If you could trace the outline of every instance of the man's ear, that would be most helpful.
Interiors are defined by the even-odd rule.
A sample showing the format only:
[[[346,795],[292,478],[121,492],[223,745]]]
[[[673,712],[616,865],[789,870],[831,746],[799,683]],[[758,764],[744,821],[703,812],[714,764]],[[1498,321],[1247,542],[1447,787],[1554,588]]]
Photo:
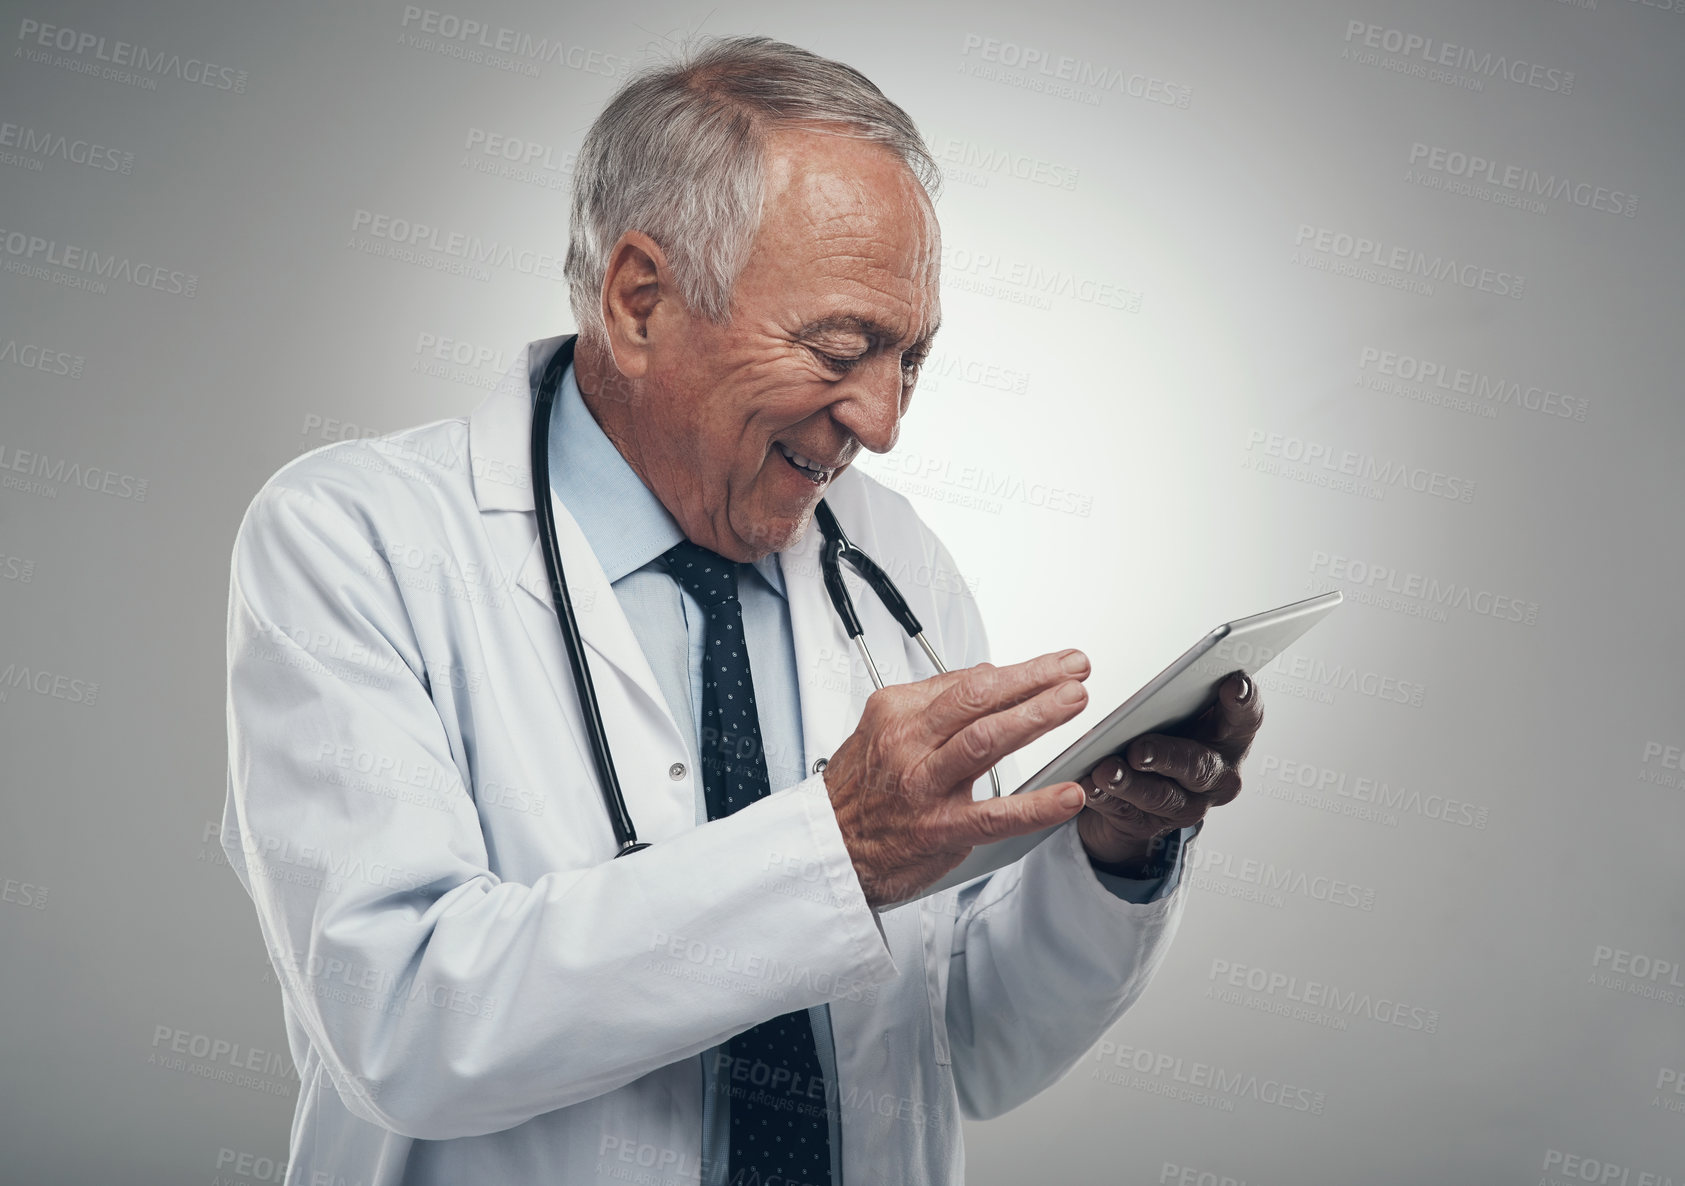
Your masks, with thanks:
[[[666,313],[681,304],[663,250],[647,234],[629,230],[619,238],[609,257],[602,288],[601,311],[611,353],[622,376],[632,379],[643,378],[651,366],[652,331],[658,327],[657,310]]]

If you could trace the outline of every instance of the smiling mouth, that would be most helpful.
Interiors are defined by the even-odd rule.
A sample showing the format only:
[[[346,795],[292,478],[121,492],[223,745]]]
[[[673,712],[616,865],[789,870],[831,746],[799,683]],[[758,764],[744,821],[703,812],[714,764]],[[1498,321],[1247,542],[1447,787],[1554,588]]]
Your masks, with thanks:
[[[816,486],[823,486],[832,479],[838,467],[822,467],[806,456],[796,453],[780,443],[775,442],[778,451],[791,466]]]

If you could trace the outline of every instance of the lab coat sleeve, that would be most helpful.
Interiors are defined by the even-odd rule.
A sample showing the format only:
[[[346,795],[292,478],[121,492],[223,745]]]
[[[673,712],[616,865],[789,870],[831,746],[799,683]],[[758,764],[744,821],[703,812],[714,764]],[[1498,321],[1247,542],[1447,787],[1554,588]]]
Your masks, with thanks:
[[[229,800],[222,843],[253,900],[290,1017],[305,1031],[329,1079],[354,1114],[404,1136],[435,1140],[495,1132],[606,1091],[701,1051],[770,1016],[840,998],[869,999],[897,970],[853,870],[820,777],[629,857],[513,883],[493,874],[476,811],[434,704],[404,594],[378,548],[380,512],[330,482],[286,484],[286,469],[252,503],[238,535],[232,563],[228,645]],[[369,770],[427,789],[428,796],[386,795],[357,776]],[[831,893],[814,894],[814,869]],[[801,859],[756,860],[756,852]]]
[[[945,1006],[956,1087],[963,1112],[976,1119],[997,1116],[1030,1099],[1069,1071],[1139,996],[1163,958],[1183,908],[1185,894],[1178,876],[1169,892],[1147,903],[1133,903],[1107,889],[1093,870],[1072,820],[1016,863],[959,890]],[[989,659],[987,638],[973,598],[952,597],[944,621],[944,643],[972,665]],[[938,562],[948,572],[956,568],[938,540]]]

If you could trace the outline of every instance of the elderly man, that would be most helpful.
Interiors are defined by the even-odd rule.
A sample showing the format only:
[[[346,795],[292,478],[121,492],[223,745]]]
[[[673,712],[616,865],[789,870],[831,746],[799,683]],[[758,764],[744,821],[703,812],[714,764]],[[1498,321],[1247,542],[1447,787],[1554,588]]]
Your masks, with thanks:
[[[764,38],[733,38],[627,83],[590,130],[578,161],[568,268],[580,337],[533,342],[514,379],[467,418],[319,450],[282,468],[254,499],[235,544],[230,605],[230,783],[223,841],[255,907],[277,973],[300,1082],[289,1183],[727,1182],[763,1186],[961,1181],[960,1113],[992,1117],[1030,1098],[1068,1070],[1143,990],[1181,913],[1180,852],[1210,806],[1232,800],[1261,709],[1249,681],[1233,677],[1190,736],[1146,738],[1084,779],[995,800],[985,790],[991,765],[1082,710],[1088,659],[1075,649],[993,668],[976,608],[957,579],[907,583],[906,597],[953,672],[940,675],[879,603],[860,595],[860,620],[889,687],[869,695],[820,580],[815,510],[822,498],[849,535],[890,572],[954,572],[948,553],[901,499],[849,468],[860,449],[890,450],[939,320],[935,169],[910,119],[855,70]],[[620,855],[540,546],[532,477],[548,477],[558,554],[637,850]],[[902,906],[984,842],[1064,824],[1022,860],[982,880]],[[530,471],[535,383],[559,371],[545,475]]]

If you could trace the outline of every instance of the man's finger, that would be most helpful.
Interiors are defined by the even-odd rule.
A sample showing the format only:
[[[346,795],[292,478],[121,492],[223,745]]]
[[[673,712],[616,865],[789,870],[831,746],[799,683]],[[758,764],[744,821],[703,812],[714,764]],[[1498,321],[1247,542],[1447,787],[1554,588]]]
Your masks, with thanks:
[[[983,665],[954,673],[958,678],[951,681],[930,701],[922,715],[924,726],[934,741],[945,741],[979,718],[1022,702],[1059,683],[1086,678],[1091,669],[1088,659],[1080,650],[1073,650],[1043,655],[1023,662],[1002,667]]]
[[[1135,836],[1149,836],[1175,830],[1203,816],[1203,804],[1198,810],[1187,812],[1177,817],[1167,817],[1147,812],[1129,802],[1107,795],[1101,795],[1098,799],[1090,798],[1087,806],[1089,811],[1101,817],[1119,831]]]
[[[972,802],[953,800],[951,822],[944,839],[967,848],[1030,833],[1065,822],[1081,812],[1084,801],[1083,789],[1075,783],[1063,783],[998,798]]]
[[[1004,757],[1079,714],[1088,701],[1085,687],[1066,674],[1056,686],[1047,688],[1023,700],[967,723],[939,746],[924,760],[924,771],[935,786],[947,788],[962,784],[967,786]]]
[[[1230,765],[1237,765],[1245,755],[1263,720],[1263,708],[1255,681],[1238,670],[1225,678],[1219,686],[1216,701],[1201,717],[1193,732],[1195,736],[1218,749]]]
[[[1115,755],[1097,765],[1086,780],[1100,793],[1088,796],[1090,803],[1102,810],[1109,802],[1127,804],[1149,815],[1169,820],[1191,810],[1203,811],[1203,805],[1194,806],[1201,797],[1189,793],[1173,780],[1159,774],[1135,770]]]
[[[1137,738],[1128,745],[1124,755],[1132,769],[1145,773],[1155,773],[1175,782],[1188,791],[1203,795],[1228,789],[1228,784],[1238,780],[1238,776],[1219,750],[1196,739],[1157,734]]]

